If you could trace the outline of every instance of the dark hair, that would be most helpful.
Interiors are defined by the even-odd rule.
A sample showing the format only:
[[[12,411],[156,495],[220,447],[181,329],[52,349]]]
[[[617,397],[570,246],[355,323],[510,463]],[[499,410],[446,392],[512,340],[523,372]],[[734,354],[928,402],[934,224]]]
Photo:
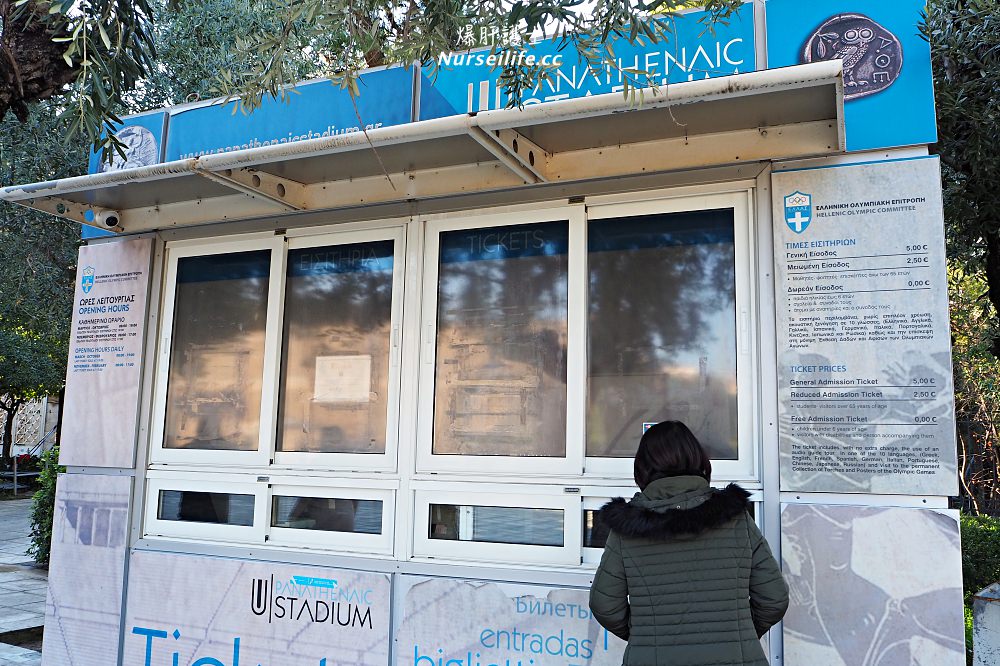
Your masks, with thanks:
[[[634,479],[640,490],[644,490],[647,485],[661,478],[680,476],[700,476],[709,481],[711,476],[711,462],[707,453],[687,426],[679,421],[664,421],[649,428],[642,436],[634,462]]]

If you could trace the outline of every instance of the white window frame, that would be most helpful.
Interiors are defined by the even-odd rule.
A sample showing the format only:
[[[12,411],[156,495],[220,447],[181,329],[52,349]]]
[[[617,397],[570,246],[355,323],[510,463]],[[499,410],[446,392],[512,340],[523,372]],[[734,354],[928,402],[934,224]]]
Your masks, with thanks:
[[[296,548],[371,554],[392,555],[396,492],[393,488],[394,482],[363,481],[352,484],[349,480],[336,480],[336,486],[311,484],[307,485],[301,480],[289,478],[271,482],[267,516],[268,544],[275,546],[286,546]],[[276,527],[272,525],[273,508],[276,496],[288,496],[344,499],[375,500],[382,501],[381,534],[370,534]]]
[[[598,565],[605,549],[599,548],[585,547],[583,543],[583,523],[586,511],[597,511],[613,498],[618,497],[630,499],[637,489],[633,487],[630,491],[622,488],[617,489],[602,489],[596,492],[589,492],[583,496],[582,500],[580,517],[581,529],[581,559],[584,565]]]
[[[415,559],[453,560],[480,563],[488,562],[563,565],[579,566],[582,529],[581,501],[579,495],[563,493],[561,487],[533,489],[508,485],[480,484],[451,484],[446,491],[441,485],[418,483],[414,492],[413,553]],[[430,506],[435,504],[534,509],[563,510],[563,546],[511,544],[435,539],[429,537]]]
[[[155,380],[150,448],[150,462],[172,464],[209,464],[215,466],[264,466],[269,463],[275,429],[275,411],[277,387],[276,364],[280,348],[277,344],[280,327],[273,322],[281,322],[283,303],[281,298],[285,269],[284,240],[271,235],[264,238],[191,242],[183,241],[167,245],[165,263],[164,294]],[[182,258],[229,254],[270,249],[271,253],[268,287],[264,347],[263,369],[257,449],[249,451],[227,450],[181,449],[164,447],[165,425],[171,350],[174,327],[178,260]]]
[[[278,420],[278,409],[281,393],[284,387],[280,386],[284,328],[285,277],[282,278],[282,318],[277,325],[274,377],[276,383],[273,407],[275,426],[271,442],[274,448],[273,463],[275,467],[291,467],[343,471],[395,471],[397,458],[401,364],[401,351],[405,265],[405,226],[399,225],[392,227],[367,230],[341,231],[289,238],[286,243],[288,251],[317,247],[343,245],[390,240],[394,242],[392,287],[392,301],[390,318],[389,365],[385,451],[381,454],[369,454],[322,452],[290,452],[277,450],[278,429],[283,426]],[[287,254],[282,262],[287,262]]]
[[[465,213],[460,216],[424,221],[424,261],[422,311],[420,331],[420,365],[416,464],[418,472],[442,472],[478,474],[515,474],[521,476],[579,476],[583,468],[583,448],[585,425],[581,423],[576,409],[585,376],[585,340],[583,324],[586,318],[585,292],[578,283],[575,287],[573,276],[581,272],[580,262],[585,259],[585,226],[584,207],[580,205],[547,207],[541,205],[530,209],[486,214]],[[444,232],[551,222],[564,220],[568,224],[567,363],[566,427],[565,456],[556,457],[540,456],[454,455],[433,453],[437,335],[437,302],[440,236]]]
[[[758,403],[756,361],[756,338],[753,325],[757,311],[754,290],[752,189],[736,191],[672,196],[666,192],[662,197],[589,205],[587,211],[587,221],[648,215],[679,213],[731,208],[734,212],[735,300],[735,329],[737,333],[737,424],[738,456],[736,460],[712,460],[713,479],[740,481],[756,480],[758,473],[756,423],[755,415]],[[585,456],[585,477],[631,478],[633,474],[633,458],[606,458]],[[585,391],[590,362],[585,360],[583,368]],[[585,429],[587,400],[585,396],[582,408]],[[643,433],[637,432],[636,442]]]
[[[145,491],[145,511],[143,533],[145,537],[169,537],[200,540],[260,544],[264,542],[265,528],[268,522],[269,506],[266,483],[253,482],[253,476],[245,475],[240,478],[230,474],[192,473],[164,473],[149,471]],[[254,520],[252,526],[238,526],[222,524],[164,520],[158,519],[159,495],[161,490],[169,491],[173,490],[212,493],[250,495],[254,496]]]
[[[587,566],[595,567],[600,563],[604,549],[583,546],[583,537],[582,528],[585,511],[598,510],[615,497],[624,497],[627,501],[638,490],[633,486],[632,488],[599,489],[591,488],[585,488],[580,512],[582,563]],[[749,491],[748,503],[758,505],[755,509],[755,523],[758,527],[762,527],[763,501],[763,490]]]

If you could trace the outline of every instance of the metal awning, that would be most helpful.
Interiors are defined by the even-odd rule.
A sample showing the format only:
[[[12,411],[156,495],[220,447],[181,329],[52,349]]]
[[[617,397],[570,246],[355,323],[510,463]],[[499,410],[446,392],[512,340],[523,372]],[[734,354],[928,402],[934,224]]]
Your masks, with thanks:
[[[834,154],[845,151],[842,64],[838,60],[664,86],[634,103],[615,93],[411,123],[349,134],[186,159],[151,166],[2,188],[0,198],[86,224],[132,233],[224,221],[267,217],[294,211],[326,210],[570,182],[748,162]],[[111,211],[118,224],[103,225]]]

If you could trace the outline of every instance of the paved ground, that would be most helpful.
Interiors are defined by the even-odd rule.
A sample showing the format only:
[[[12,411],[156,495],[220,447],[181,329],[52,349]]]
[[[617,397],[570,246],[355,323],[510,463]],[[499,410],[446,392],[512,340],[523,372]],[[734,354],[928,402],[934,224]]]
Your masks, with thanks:
[[[0,644],[0,665],[5,666],[40,666],[41,662],[41,653],[11,645]]]
[[[31,499],[0,501],[0,634],[42,626],[44,622],[45,603],[47,590],[47,572],[43,569],[34,568],[32,558],[26,554],[29,544]],[[41,656],[38,652],[0,643],[0,666],[36,666],[41,663]]]
[[[31,557],[26,554],[27,549],[30,544],[30,523],[31,499],[19,499],[17,500],[0,501],[0,565],[19,564],[31,564]]]

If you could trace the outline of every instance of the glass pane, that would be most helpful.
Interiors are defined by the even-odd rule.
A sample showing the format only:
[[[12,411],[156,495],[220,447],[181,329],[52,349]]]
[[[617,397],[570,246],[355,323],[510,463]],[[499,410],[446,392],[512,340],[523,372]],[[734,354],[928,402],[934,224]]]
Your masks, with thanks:
[[[588,509],[584,511],[583,546],[589,548],[604,548],[611,530],[598,519],[598,510]]]
[[[629,458],[634,455],[645,424],[677,419],[687,424],[716,460],[737,458],[736,329],[734,211],[725,209],[592,221],[589,226],[589,354],[587,456]]]
[[[281,407],[278,450],[306,452],[375,453],[385,452],[389,374],[390,319],[392,302],[394,242],[388,241],[291,250],[288,255],[283,352]]]
[[[253,526],[255,495],[169,490],[160,490],[157,517],[161,520],[232,525],[237,526]]]
[[[564,512],[560,509],[547,509],[431,504],[430,512],[429,538],[433,539],[563,547],[564,543]]]
[[[270,250],[231,254],[181,258],[178,264],[165,426],[164,448],[180,448],[253,451],[258,448]]]
[[[556,222],[454,231],[441,234],[438,297],[438,320],[433,453],[454,455],[565,456],[568,221]]]
[[[383,501],[379,500],[369,500],[319,497],[275,496],[272,511],[272,527],[370,534],[381,534]]]
[[[603,549],[611,530],[598,519],[599,511],[592,509],[586,509],[584,512],[583,546],[587,548],[596,548]],[[748,512],[751,518],[755,518],[755,511],[756,503],[752,502],[748,504]]]

